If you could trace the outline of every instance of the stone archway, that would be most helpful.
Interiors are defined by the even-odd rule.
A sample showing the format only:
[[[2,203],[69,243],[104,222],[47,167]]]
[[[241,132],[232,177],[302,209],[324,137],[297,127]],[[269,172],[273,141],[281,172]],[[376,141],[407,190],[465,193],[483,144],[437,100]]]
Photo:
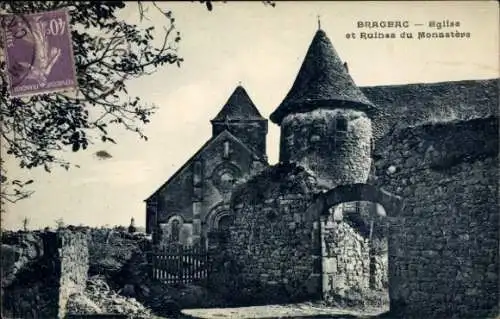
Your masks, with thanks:
[[[217,231],[219,228],[219,223],[227,216],[232,216],[231,211],[229,204],[220,203],[211,209],[209,213],[207,215],[205,219],[205,223],[207,231]]]
[[[314,208],[312,217],[316,218],[322,215],[328,214],[328,209],[333,206],[343,203],[357,201],[365,201],[377,203],[383,206],[386,212],[388,217],[398,216],[400,211],[402,211],[404,207],[404,203],[401,197],[392,194],[380,188],[367,184],[360,183],[356,184],[341,185],[325,193],[319,195],[312,205]]]
[[[229,228],[233,221],[233,215],[230,206],[227,204],[221,203],[213,208],[207,216],[205,221],[207,238],[210,244],[219,244],[225,242],[227,239]]]
[[[397,217],[404,207],[404,203],[401,197],[392,194],[372,185],[364,184],[351,184],[339,186],[327,192],[319,194],[308,209],[308,214],[313,220],[315,242],[313,256],[316,261],[314,265],[314,271],[318,280],[318,289],[321,293],[321,298],[326,299],[341,295],[349,289],[357,289],[364,286],[368,291],[370,276],[370,242],[349,232],[343,224],[337,224],[330,228],[326,228],[326,224],[320,221],[330,214],[330,208],[343,203],[362,201],[376,203],[382,206],[386,212],[386,217],[390,220]],[[389,253],[386,259],[388,264],[387,269],[389,280],[389,296],[390,294],[391,270],[391,258]],[[350,249],[356,251],[357,256],[349,255],[343,255],[345,251]],[[351,264],[357,265],[352,269]]]

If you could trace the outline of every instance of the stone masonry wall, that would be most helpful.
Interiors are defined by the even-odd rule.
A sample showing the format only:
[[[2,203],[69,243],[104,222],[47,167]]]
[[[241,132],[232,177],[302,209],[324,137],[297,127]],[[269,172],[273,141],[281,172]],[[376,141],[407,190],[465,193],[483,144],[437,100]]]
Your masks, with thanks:
[[[213,122],[213,136],[215,136],[226,130],[227,130],[239,139],[259,156],[266,156],[266,137],[268,129],[268,125],[267,120],[244,121],[240,122],[236,121],[222,122]]]
[[[381,291],[388,291],[388,257],[387,242],[387,238],[382,239],[375,239],[372,243],[372,251],[370,255],[370,288]]]
[[[233,194],[231,205],[235,218],[230,230],[230,234],[219,262],[214,263],[214,270],[224,282],[221,286],[233,285],[228,292],[236,304],[259,304],[295,301],[314,298],[320,296],[320,271],[319,246],[318,226],[309,216],[307,210],[315,193],[320,190],[315,183],[315,178],[302,167],[292,163],[282,163],[265,169],[245,183],[239,186]],[[218,275],[211,275],[213,280]]]
[[[429,125],[405,129],[386,136],[375,153],[376,159],[377,185],[405,199],[405,206],[400,216],[390,216],[389,243],[389,281],[391,305],[391,312],[398,313],[401,318],[484,318],[498,316],[499,286],[498,268],[499,264],[498,147],[498,117],[468,121]]]
[[[55,256],[57,253],[57,239],[54,233],[44,233],[40,234],[21,234],[18,237],[18,242],[12,242],[9,248],[16,251],[16,261],[12,266],[6,269],[2,268],[2,273],[7,272],[9,275],[2,279],[2,317],[11,318],[57,318],[58,302],[58,290],[59,286],[57,281],[58,265],[55,261]],[[2,258],[3,256],[4,246],[2,246]]]
[[[65,231],[58,233],[61,246],[59,253],[59,256],[61,265],[59,283],[59,318],[64,318],[66,311],[66,306],[70,296],[75,293],[83,293],[88,278],[89,260],[88,239],[86,233]]]
[[[304,213],[306,209],[306,201],[299,195],[289,194],[277,199],[268,199],[261,203],[248,206],[243,204],[237,205],[235,214],[236,218],[234,225],[231,229],[231,243],[229,247],[229,254],[235,258],[243,284],[248,290],[248,295],[258,303],[263,302],[276,302],[289,301],[306,297],[312,292],[307,290],[307,284],[313,272],[312,245],[312,224],[307,222]]]
[[[45,232],[34,235],[40,239],[41,247],[37,248],[38,255],[16,272],[14,279],[10,281],[8,286],[3,287],[2,305],[2,315],[9,318],[63,318],[66,314],[66,303],[70,295],[84,289],[86,284],[88,267],[88,254],[86,234],[63,231],[56,232]]]
[[[330,188],[341,184],[362,183],[367,181],[371,166],[371,149],[372,129],[370,120],[364,112],[348,109],[337,109],[333,110],[317,109],[311,112],[292,114],[286,116],[281,125],[280,160],[284,162],[288,161],[298,163],[314,173],[319,182]],[[341,127],[340,120],[345,120],[345,127]]]
[[[369,241],[356,232],[353,228],[346,223],[341,221],[323,220],[321,224],[322,245],[323,299],[330,304],[343,305],[349,300],[354,290],[360,294],[369,289],[370,270]]]

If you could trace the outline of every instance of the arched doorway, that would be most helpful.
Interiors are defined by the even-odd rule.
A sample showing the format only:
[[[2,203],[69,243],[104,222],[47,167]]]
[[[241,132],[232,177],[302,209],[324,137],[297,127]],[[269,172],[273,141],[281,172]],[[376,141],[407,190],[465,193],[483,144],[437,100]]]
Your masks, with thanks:
[[[228,232],[230,227],[233,223],[233,216],[229,215],[230,214],[225,214],[218,219],[217,227],[217,231],[222,232]]]
[[[316,242],[313,254],[318,261],[315,265],[315,272],[318,276],[321,294],[321,298],[325,300],[333,300],[341,298],[350,298],[349,289],[355,292],[358,288],[369,292],[371,288],[372,262],[370,255],[372,247],[366,236],[366,229],[364,236],[352,230],[356,227],[348,227],[342,220],[343,214],[332,216],[339,207],[347,206],[351,214],[355,215],[359,209],[355,203],[362,202],[371,204],[372,209],[371,213],[378,216],[384,213],[391,218],[399,215],[403,208],[403,199],[374,186],[366,184],[351,184],[340,186],[318,196],[308,210],[314,222]],[[388,300],[390,293],[390,282],[397,279],[391,271],[391,253],[385,255],[387,263],[386,268],[389,284],[389,291],[385,291]],[[388,246],[390,241],[386,240]],[[389,246],[386,251],[390,251]]]
[[[228,204],[219,204],[211,210],[211,212],[207,216],[206,222],[207,230],[207,238],[210,244],[218,245],[223,244],[228,241],[229,235],[229,227],[233,224],[234,218],[231,210]]]

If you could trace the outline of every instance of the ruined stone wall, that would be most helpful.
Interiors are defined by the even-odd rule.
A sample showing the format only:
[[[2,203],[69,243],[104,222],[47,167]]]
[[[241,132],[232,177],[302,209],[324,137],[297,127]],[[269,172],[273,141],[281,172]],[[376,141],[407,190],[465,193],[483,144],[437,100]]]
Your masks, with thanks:
[[[59,271],[59,264],[55,262],[55,257],[57,253],[57,239],[54,234],[50,233],[34,234],[26,233],[18,234],[13,234],[16,238],[18,242],[12,242],[8,245],[2,246],[2,252],[6,249],[10,249],[16,251],[16,260],[12,266],[6,269],[2,268],[2,273],[6,273],[5,278],[2,274],[2,317],[13,318],[38,318],[42,317],[51,318],[57,318],[58,304],[57,305],[59,284],[56,275]]]
[[[89,266],[89,260],[88,237],[86,233],[65,231],[58,234],[60,245],[59,256],[61,265],[59,283],[59,317],[62,318],[66,315],[66,306],[70,296],[75,293],[83,293],[87,282]]]
[[[368,178],[371,165],[371,121],[363,112],[347,109],[339,109],[331,110],[317,109],[307,113],[289,114],[283,121],[281,125],[280,161],[285,162],[289,161],[298,163],[313,172],[319,181],[330,188],[341,184],[364,183]],[[345,125],[338,121],[345,120]]]
[[[319,259],[314,257],[314,247],[318,247],[314,231],[315,225],[306,212],[315,191],[314,178],[301,167],[291,164],[279,164],[265,170],[238,188],[233,195],[231,207],[235,217],[233,225],[230,229],[230,235],[220,258],[216,257],[220,262],[214,262],[214,274],[210,277],[216,280],[218,272],[223,282],[213,285],[219,287],[233,285],[227,292],[235,303],[262,304],[308,299],[320,294],[320,276],[317,272]]]
[[[46,232],[29,235],[40,239],[40,246],[35,250],[39,253],[31,259],[29,263],[24,264],[15,274],[14,278],[3,289],[2,302],[3,300],[2,315],[8,318],[64,318],[66,311],[66,303],[70,295],[84,289],[86,284],[88,267],[88,252],[86,235],[82,233],[74,233],[66,231]],[[25,246],[20,250],[31,249]],[[21,252],[21,257],[25,254]]]
[[[321,219],[326,219],[321,222],[322,247],[323,299],[330,304],[345,305],[349,300],[354,290],[360,294],[369,289],[370,269],[370,248],[369,241],[354,230],[351,226],[344,222],[328,220],[324,217]]]
[[[391,304],[391,311],[405,318],[486,318],[498,314],[499,299],[498,295],[499,287],[498,269],[499,264],[498,147],[498,117],[468,121],[429,125],[406,129],[387,136],[376,151],[377,184],[389,192],[403,197],[405,201],[404,211],[398,216],[390,216],[389,243],[389,280]]]
[[[370,288],[376,290],[381,291],[388,292],[388,255],[387,238],[379,239],[377,238],[372,240],[371,246],[370,261]]]
[[[235,226],[231,228],[231,243],[228,254],[234,256],[244,286],[249,289],[248,294],[258,301],[280,302],[304,298],[310,294],[307,290],[307,283],[313,273],[312,244],[312,224],[307,222],[304,213],[306,209],[306,201],[301,195],[289,194],[277,199],[268,199],[263,202],[248,206],[244,204],[240,204],[235,207]]]

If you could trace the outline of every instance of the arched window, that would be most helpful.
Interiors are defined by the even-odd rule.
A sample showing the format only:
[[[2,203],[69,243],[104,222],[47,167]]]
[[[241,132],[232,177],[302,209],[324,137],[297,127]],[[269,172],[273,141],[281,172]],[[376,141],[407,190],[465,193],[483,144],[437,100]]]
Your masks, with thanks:
[[[174,242],[178,242],[180,237],[180,224],[178,220],[173,220],[171,226],[171,240]]]
[[[217,167],[212,174],[212,181],[218,190],[223,193],[226,193],[232,190],[240,177],[242,176],[241,171],[237,166],[230,164],[224,163]]]
[[[220,184],[221,188],[225,189],[229,189],[233,187],[236,181],[236,179],[232,172],[229,171],[223,172],[220,177]]]
[[[295,139],[296,144],[296,149],[305,150],[307,149],[308,145],[309,136],[310,132],[308,128],[306,126],[302,126],[300,129],[300,131],[298,131],[297,136]]]

